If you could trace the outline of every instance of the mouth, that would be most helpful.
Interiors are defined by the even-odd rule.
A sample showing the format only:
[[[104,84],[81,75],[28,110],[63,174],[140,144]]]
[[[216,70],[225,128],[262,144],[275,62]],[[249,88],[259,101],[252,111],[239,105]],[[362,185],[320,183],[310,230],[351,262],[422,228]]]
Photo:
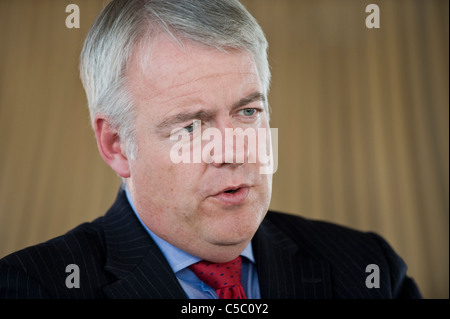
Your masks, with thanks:
[[[238,191],[239,189],[238,187],[238,189],[223,191],[226,193],[231,193],[232,194]]]
[[[211,197],[216,200],[221,204],[225,206],[234,206],[239,205],[244,203],[247,198],[250,191],[250,186],[242,184],[237,186],[228,187],[222,190],[218,193]]]

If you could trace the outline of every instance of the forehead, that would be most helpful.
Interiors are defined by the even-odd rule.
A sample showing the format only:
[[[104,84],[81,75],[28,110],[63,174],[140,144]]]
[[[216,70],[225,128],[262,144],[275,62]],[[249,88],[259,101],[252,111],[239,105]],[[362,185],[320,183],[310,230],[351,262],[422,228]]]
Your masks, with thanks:
[[[184,41],[181,45],[166,35],[161,35],[151,41],[141,41],[133,53],[128,67],[127,78],[127,84],[134,96],[140,100],[169,97],[173,95],[193,94],[208,90],[214,90],[214,84],[221,85],[233,84],[237,86],[253,86],[253,90],[260,87],[258,72],[251,54],[242,50],[232,50],[225,52],[188,41]]]

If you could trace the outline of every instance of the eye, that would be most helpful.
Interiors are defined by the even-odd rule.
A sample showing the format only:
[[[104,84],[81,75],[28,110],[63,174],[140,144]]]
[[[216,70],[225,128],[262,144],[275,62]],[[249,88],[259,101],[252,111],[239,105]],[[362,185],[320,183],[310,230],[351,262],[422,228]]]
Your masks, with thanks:
[[[193,123],[183,128],[185,130],[189,133],[192,133],[194,131],[196,123],[195,125],[195,122],[193,122]]]
[[[240,111],[244,116],[252,116],[258,111],[254,108],[247,108]]]
[[[201,128],[202,122],[199,120],[194,120],[192,123],[184,127],[180,127],[173,129],[171,133],[170,134],[170,140],[177,140],[181,137],[182,138],[187,138],[191,139],[196,137],[197,136],[198,136],[201,131],[201,130],[198,129]]]
[[[195,120],[189,125],[184,127],[183,130],[184,130],[188,133],[190,134],[194,132],[198,127],[200,124],[201,126],[201,121],[199,120]]]

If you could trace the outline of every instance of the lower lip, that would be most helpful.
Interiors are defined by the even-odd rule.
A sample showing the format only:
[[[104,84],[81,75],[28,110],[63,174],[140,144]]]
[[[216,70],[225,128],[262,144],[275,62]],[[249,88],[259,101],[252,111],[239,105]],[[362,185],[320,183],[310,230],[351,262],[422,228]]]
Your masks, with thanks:
[[[228,193],[224,192],[218,194],[212,197],[224,204],[228,206],[233,206],[238,205],[244,203],[247,197],[249,192],[249,188],[247,187],[241,187],[243,188],[239,188],[236,192],[232,193]]]

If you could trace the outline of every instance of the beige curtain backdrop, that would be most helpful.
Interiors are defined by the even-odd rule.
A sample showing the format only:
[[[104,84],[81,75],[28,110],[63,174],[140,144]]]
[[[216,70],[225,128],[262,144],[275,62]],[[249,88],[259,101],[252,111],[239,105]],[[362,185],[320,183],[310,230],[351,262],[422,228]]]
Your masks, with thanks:
[[[279,132],[279,166],[274,178],[272,209],[334,222],[366,231],[374,231],[384,236],[409,265],[409,274],[414,277],[426,298],[449,298],[449,289],[449,15],[448,0],[339,0],[245,0],[244,3],[261,24],[269,40],[273,81],[269,100],[272,110],[272,124]],[[91,24],[106,0],[1,0],[0,8],[0,256],[59,235],[81,223],[103,215],[115,197],[120,181],[99,156],[89,122],[86,100],[77,69],[82,42]],[[366,29],[366,5],[376,3],[380,9],[380,29]],[[80,29],[66,29],[66,6],[72,3],[80,7]]]

